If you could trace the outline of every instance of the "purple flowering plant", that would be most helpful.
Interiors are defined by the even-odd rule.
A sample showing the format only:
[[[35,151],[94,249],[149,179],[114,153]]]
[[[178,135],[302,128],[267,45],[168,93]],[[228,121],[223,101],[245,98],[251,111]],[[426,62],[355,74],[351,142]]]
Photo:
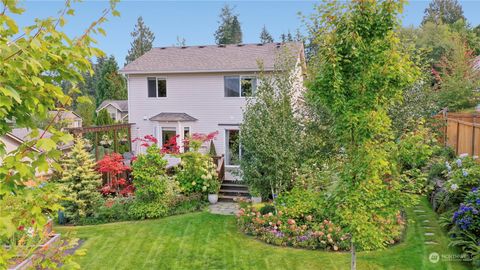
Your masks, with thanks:
[[[475,160],[471,157],[461,157],[463,158],[458,158],[452,163],[456,165],[451,167],[450,163],[446,162],[445,165],[446,168],[445,175],[447,178],[447,187],[454,186],[458,188],[450,188],[449,191],[453,193],[464,194],[468,193],[473,187],[477,187],[480,183],[480,164]]]
[[[465,198],[464,203],[461,203],[457,211],[453,215],[452,221],[457,227],[463,231],[471,232],[475,235],[480,235],[480,190],[478,187],[474,187],[467,194]]]

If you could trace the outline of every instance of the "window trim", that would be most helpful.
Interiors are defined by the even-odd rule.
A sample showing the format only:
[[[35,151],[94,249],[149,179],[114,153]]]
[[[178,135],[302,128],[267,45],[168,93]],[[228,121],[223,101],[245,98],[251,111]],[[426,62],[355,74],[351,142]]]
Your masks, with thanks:
[[[258,76],[254,75],[225,75],[224,78],[224,97],[227,98],[244,98],[253,97],[255,94],[258,87]],[[226,93],[225,89],[226,85],[225,81],[227,77],[238,77],[239,85],[239,96],[227,96]],[[252,89],[252,95],[250,96],[243,96],[242,93],[242,87],[241,83],[243,78],[251,78],[255,79],[255,89]]]
[[[163,99],[168,97],[168,88],[167,77],[165,77],[159,76],[161,77],[153,76],[147,76],[147,98],[150,99]],[[150,97],[149,94],[148,83],[150,78],[155,78],[155,90],[156,96],[154,97]],[[165,97],[162,97],[158,96],[158,81],[161,80],[165,80],[165,85],[166,89],[165,93]]]
[[[166,142],[163,141],[163,134],[165,128],[165,131],[175,131],[175,136],[179,134],[178,133],[177,127],[170,126],[166,125],[166,126],[161,125],[159,126],[160,132],[160,137],[158,141],[159,143],[160,141],[160,147],[164,147],[163,146]]]

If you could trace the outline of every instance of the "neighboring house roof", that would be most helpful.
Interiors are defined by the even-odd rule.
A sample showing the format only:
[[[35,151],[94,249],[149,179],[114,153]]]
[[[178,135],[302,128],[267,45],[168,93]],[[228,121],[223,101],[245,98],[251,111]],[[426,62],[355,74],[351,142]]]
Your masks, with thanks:
[[[197,121],[197,119],[185,113],[175,113],[163,112],[161,113],[156,115],[150,118],[149,120],[153,121],[168,122],[180,122]]]
[[[21,144],[25,143],[23,142],[25,141],[19,138],[13,134],[9,132],[4,135],[4,136],[9,138],[16,142],[18,144],[17,149]],[[37,152],[41,152],[36,148],[34,147],[30,148]]]
[[[111,105],[118,109],[119,111],[124,112],[128,112],[128,100],[104,100],[97,109],[96,112],[98,112],[103,109],[109,105]]]
[[[171,47],[166,47],[154,48],[123,68],[120,72],[124,74],[172,73],[220,72],[256,71],[260,71],[259,62],[262,62],[263,70],[273,70],[277,53],[284,47],[291,48],[299,52],[304,49],[302,43],[268,43],[264,44],[243,44],[221,45],[195,46]]]
[[[72,111],[61,111],[59,112],[55,110],[51,111],[49,111],[49,115],[52,116],[56,116],[58,112],[58,117],[61,119],[71,119],[82,120],[82,117],[76,113]]]
[[[27,141],[33,139],[27,136],[33,131],[31,129],[27,128],[15,128],[9,133],[12,135],[23,142]],[[49,138],[53,136],[53,134],[49,132],[42,129],[38,129],[40,137],[44,132],[44,138]],[[71,141],[67,143],[60,146],[59,147],[60,150],[63,150],[68,149],[72,147],[74,143],[75,142]]]

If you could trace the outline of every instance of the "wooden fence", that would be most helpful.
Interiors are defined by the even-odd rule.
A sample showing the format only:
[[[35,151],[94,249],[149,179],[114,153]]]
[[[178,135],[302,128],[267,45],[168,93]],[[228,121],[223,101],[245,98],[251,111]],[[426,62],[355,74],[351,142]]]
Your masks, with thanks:
[[[454,113],[444,113],[443,115],[437,118],[443,118],[445,124],[444,129],[444,136],[443,141],[446,146],[453,148],[458,155],[463,154],[468,154],[471,156],[479,156],[480,150],[480,114]]]

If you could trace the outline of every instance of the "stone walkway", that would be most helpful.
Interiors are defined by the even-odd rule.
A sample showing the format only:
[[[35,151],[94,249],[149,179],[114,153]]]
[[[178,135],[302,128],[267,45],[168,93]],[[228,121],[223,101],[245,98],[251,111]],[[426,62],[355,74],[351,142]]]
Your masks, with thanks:
[[[237,203],[227,202],[216,202],[218,203],[209,206],[209,209],[210,213],[216,214],[227,215],[235,215],[239,209],[238,205]]]

